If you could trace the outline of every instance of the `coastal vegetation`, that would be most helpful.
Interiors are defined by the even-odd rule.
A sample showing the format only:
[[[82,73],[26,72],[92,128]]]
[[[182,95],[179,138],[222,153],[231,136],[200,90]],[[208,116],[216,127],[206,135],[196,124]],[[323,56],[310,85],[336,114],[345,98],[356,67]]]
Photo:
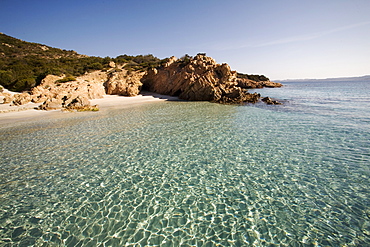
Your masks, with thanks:
[[[73,77],[76,77],[95,70],[108,70],[110,61],[120,64],[125,64],[124,68],[131,71],[135,71],[140,70],[144,71],[148,68],[159,66],[163,60],[157,58],[152,55],[140,55],[136,56],[122,55],[115,58],[105,57],[106,58],[82,55],[74,51],[69,51],[51,47],[35,43],[27,42],[14,38],[4,34],[0,34],[0,85],[10,90],[19,92],[29,90],[34,87],[39,85],[44,78],[50,74],[59,76],[63,74],[71,75],[59,82],[71,81]]]
[[[264,81],[269,81],[269,78],[265,77],[267,76],[261,75],[245,74],[241,73],[237,73],[237,78],[244,79],[252,80],[257,82]]]
[[[70,75],[68,75],[62,79],[57,80],[56,83],[63,83],[73,81],[77,80],[76,79],[76,78]]]
[[[44,45],[20,40],[4,34],[0,32],[0,85],[12,91],[21,92],[30,90],[34,87],[40,85],[41,81],[48,75],[68,75],[57,83],[62,83],[72,81],[77,77],[89,72],[98,70],[105,71],[111,69],[110,62],[117,64],[124,65],[121,67],[129,72],[135,71],[142,72],[148,71],[148,69],[160,67],[169,61],[169,58],[160,59],[151,54],[134,56],[130,55],[120,55],[115,58],[90,56],[82,55],[72,50],[65,50]],[[238,73],[238,78],[244,78],[256,81],[268,81],[268,78],[262,75],[250,75]],[[187,54],[181,58],[182,66],[186,66],[190,61],[193,58]]]

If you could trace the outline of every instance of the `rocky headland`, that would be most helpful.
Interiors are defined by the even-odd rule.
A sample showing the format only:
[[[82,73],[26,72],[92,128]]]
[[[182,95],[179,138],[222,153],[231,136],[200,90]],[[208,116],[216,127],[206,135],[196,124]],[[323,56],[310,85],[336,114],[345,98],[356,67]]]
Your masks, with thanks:
[[[230,69],[229,65],[225,63],[221,64],[216,63],[214,59],[203,54],[199,54],[194,57],[186,56],[180,59],[172,57],[162,66],[158,68],[150,68],[142,80],[143,84],[143,88],[149,91],[172,96],[177,96],[181,99],[193,101],[207,101],[228,104],[239,104],[244,102],[255,103],[260,99],[260,95],[256,93],[252,94],[247,91],[247,88],[252,88],[262,87],[266,85],[277,87],[283,86],[281,84],[268,81],[261,82],[257,82],[250,80],[237,77],[238,73]]]
[[[144,91],[177,97],[184,100],[195,101],[207,101],[226,104],[254,103],[261,101],[271,105],[279,103],[265,97],[263,101],[258,93],[249,93],[247,89],[267,87],[282,87],[280,83],[271,82],[267,77],[259,75],[245,75],[232,70],[227,63],[219,64],[212,58],[203,53],[199,53],[194,57],[187,55],[179,59],[173,57],[162,60],[151,55],[137,56],[122,55],[115,58],[103,58],[80,55],[73,51],[68,51],[28,42],[11,37],[0,33],[0,86],[0,100],[13,106],[25,106],[33,103],[41,110],[53,110],[57,109],[82,111],[87,110],[98,110],[97,106],[91,105],[90,100],[102,98],[106,95],[135,96]],[[13,91],[4,90],[2,86]]]
[[[183,100],[196,101],[207,101],[226,104],[255,103],[261,99],[260,95],[256,93],[251,94],[246,90],[251,88],[272,87],[281,87],[281,83],[275,83],[268,80],[259,82],[243,78],[238,78],[236,71],[232,71],[228,64],[218,64],[214,59],[203,54],[199,54],[194,57],[186,56],[180,59],[173,57],[169,58],[166,63],[156,68],[151,68],[147,72],[141,71],[124,70],[124,64],[118,65],[113,62],[109,64],[110,68],[104,72],[100,70],[91,72],[75,78],[64,75],[60,76],[48,75],[41,81],[40,85],[33,87],[30,91],[17,94],[1,93],[4,97],[4,103],[10,103],[16,106],[24,105],[30,102],[37,103],[41,103],[38,108],[42,110],[53,110],[57,109],[76,110],[97,110],[97,106],[91,106],[89,100],[101,98],[106,95],[137,96],[142,90],[172,96],[176,96]],[[267,103],[274,104],[279,102],[269,100]]]

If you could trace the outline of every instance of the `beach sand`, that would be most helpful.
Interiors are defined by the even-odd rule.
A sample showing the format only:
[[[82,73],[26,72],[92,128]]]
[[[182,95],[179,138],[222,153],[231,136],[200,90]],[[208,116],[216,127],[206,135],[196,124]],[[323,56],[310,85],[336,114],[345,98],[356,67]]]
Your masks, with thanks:
[[[121,96],[113,95],[106,95],[101,99],[96,99],[90,100],[91,105],[98,105],[99,109],[103,110],[111,108],[126,108],[144,104],[167,101],[180,101],[177,97],[163,95],[152,93],[142,93],[141,95],[130,97]],[[45,111],[33,109],[41,104],[29,103],[21,106],[10,106],[10,104],[0,104],[0,125],[7,125],[15,122],[33,120],[45,116],[63,114],[67,114],[70,112],[63,112],[60,110]]]
[[[111,108],[112,107],[122,108],[129,107],[140,104],[157,102],[162,101],[178,101],[180,100],[176,97],[169,96],[152,93],[143,93],[137,96],[129,97],[128,97],[113,95],[105,95],[103,99],[98,99],[90,100],[92,106],[93,105],[98,105],[99,109]]]

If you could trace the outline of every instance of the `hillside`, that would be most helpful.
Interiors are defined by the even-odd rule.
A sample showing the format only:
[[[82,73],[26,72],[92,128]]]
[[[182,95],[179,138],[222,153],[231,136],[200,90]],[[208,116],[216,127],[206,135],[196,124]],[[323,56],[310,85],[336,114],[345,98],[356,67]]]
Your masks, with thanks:
[[[36,43],[26,42],[1,33],[0,34],[0,56],[5,57],[20,58],[28,56],[40,56],[44,58],[53,59],[64,57],[72,57],[76,58],[85,57],[87,56],[77,54],[77,52],[73,51],[69,51],[51,47],[49,46]]]
[[[65,75],[70,78],[81,76],[87,72],[98,70],[106,71],[110,68],[109,63],[113,61],[118,64],[124,64],[124,69],[131,71],[146,71],[151,68],[157,67],[166,63],[169,58],[160,59],[150,54],[134,56],[126,55],[120,55],[115,58],[105,57],[105,58],[82,55],[72,50],[64,50],[41,44],[23,41],[4,34],[0,32],[0,85],[12,91],[20,92],[24,91],[28,91],[34,87],[40,85],[41,81],[49,74],[58,76]],[[253,82],[269,82],[269,79],[263,75],[250,75],[238,73],[237,76],[243,84],[247,85],[246,88],[250,88],[259,87],[266,84],[257,85]],[[187,59],[191,56],[185,55]]]
[[[151,55],[141,55],[137,56],[121,55],[115,58],[105,57],[106,58],[96,57],[91,57],[79,54],[77,52],[64,50],[40,44],[23,41],[4,34],[0,32],[0,85],[10,90],[19,92],[28,90],[40,84],[42,80],[49,74],[56,75],[60,75],[64,74],[76,77],[82,75],[86,72],[97,70],[105,70],[109,68],[109,63],[113,61],[117,63],[126,64],[125,68],[131,70],[144,70],[148,67],[158,66],[163,61]]]

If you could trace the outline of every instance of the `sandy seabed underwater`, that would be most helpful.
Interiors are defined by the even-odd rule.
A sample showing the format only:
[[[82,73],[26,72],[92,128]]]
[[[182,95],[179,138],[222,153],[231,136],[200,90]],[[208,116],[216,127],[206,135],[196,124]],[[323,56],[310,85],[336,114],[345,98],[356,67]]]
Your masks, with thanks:
[[[223,105],[205,102],[159,102],[134,106],[129,108],[107,108],[97,112],[52,115],[0,126],[0,246],[9,246],[342,246],[370,246],[370,127],[370,83],[358,81],[349,83],[327,82],[289,82],[282,88],[262,89],[254,91],[283,100],[284,106],[270,106],[263,104],[237,106]]]

